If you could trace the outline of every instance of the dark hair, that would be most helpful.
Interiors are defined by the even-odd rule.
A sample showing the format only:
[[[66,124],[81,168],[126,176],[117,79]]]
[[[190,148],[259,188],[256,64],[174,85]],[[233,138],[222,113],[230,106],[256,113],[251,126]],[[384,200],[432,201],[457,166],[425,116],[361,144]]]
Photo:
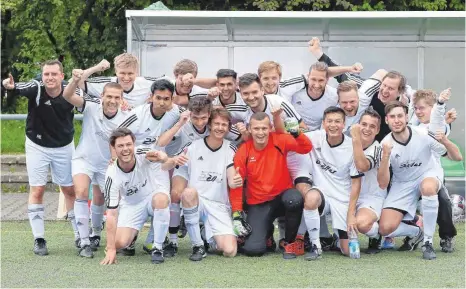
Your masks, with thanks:
[[[41,67],[43,70],[43,67],[47,65],[47,66],[58,65],[60,70],[60,72],[64,73],[63,72],[63,67],[62,63],[58,60],[48,60],[44,62]]]
[[[125,137],[129,135],[130,135],[134,143],[135,141],[135,136],[130,129],[129,129],[125,127],[119,127],[113,131],[110,137],[110,144],[113,148],[115,145],[116,139],[121,137]]]
[[[208,123],[210,126],[212,123],[213,119],[219,117],[223,118],[227,120],[229,124],[229,127],[231,127],[231,124],[232,120],[230,112],[223,107],[215,107],[211,112],[211,114]]]
[[[391,112],[394,108],[400,107],[404,109],[405,114],[408,114],[408,107],[406,105],[399,101],[390,101],[385,107],[385,113],[386,115]]]
[[[155,91],[159,90],[161,91],[168,90],[171,92],[172,96],[175,90],[174,84],[170,81],[166,79],[159,79],[154,81],[151,87],[151,94],[154,94]]]
[[[109,89],[113,88],[121,90],[121,96],[123,96],[123,90],[122,86],[118,83],[112,82],[110,82],[106,84],[103,89],[103,94],[105,94],[105,92],[108,88]]]
[[[254,73],[247,73],[239,77],[239,87],[240,89],[248,86],[256,82],[261,86],[260,79],[258,75]]]
[[[341,114],[344,120],[345,120],[345,115],[346,117],[344,110],[342,108],[334,106],[331,106],[326,109],[325,110],[323,114],[323,119],[325,119],[328,114],[333,113],[337,113]]]
[[[250,118],[250,119],[249,123],[250,122],[253,120],[261,121],[267,118],[270,122],[270,117],[264,112],[257,112],[253,114],[252,114]]]
[[[209,113],[212,111],[212,103],[210,99],[205,96],[200,96],[198,97],[194,97],[189,100],[188,106],[188,110],[192,112],[193,113],[198,114],[203,111],[205,111]]]
[[[397,71],[390,71],[383,77],[382,81],[382,83],[385,78],[398,79],[399,79],[398,91],[400,95],[401,94],[404,93],[406,89],[406,79],[404,75]]]
[[[362,118],[367,115],[368,116],[378,119],[379,126],[381,122],[381,117],[377,111],[376,111],[371,107],[370,107],[364,111],[360,118],[359,123],[360,123]]]
[[[222,78],[231,77],[236,80],[237,78],[237,74],[234,70],[230,69],[219,69],[216,75],[217,78]]]

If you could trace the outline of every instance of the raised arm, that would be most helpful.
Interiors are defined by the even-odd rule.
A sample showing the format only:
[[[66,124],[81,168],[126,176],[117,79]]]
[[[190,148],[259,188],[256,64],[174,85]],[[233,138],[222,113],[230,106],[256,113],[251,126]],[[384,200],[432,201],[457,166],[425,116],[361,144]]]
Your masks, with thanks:
[[[342,74],[349,73],[357,74],[361,72],[363,68],[362,64],[358,63],[356,63],[351,66],[341,66],[329,67],[328,70],[328,77],[330,78],[342,75]]]
[[[305,154],[309,153],[312,149],[313,147],[311,141],[306,135],[299,131],[297,135],[296,136],[290,135],[286,135],[284,134],[279,136],[284,139],[285,143],[285,149],[287,152],[291,151],[295,152],[299,154]]]
[[[167,146],[173,139],[173,138],[183,126],[186,123],[190,116],[190,111],[187,110],[182,112],[178,121],[173,127],[166,131],[160,136],[158,141],[157,144],[158,146],[163,147]]]
[[[429,126],[428,127],[429,131],[433,132],[442,131],[446,134],[447,134],[447,124],[445,120],[445,106],[446,102],[450,99],[451,93],[451,92],[450,88],[447,89],[441,92],[438,98],[437,103],[435,103],[431,111]]]
[[[390,156],[393,145],[390,141],[387,141],[382,144],[382,154],[379,167],[378,169],[377,180],[380,188],[384,190],[388,187],[390,180]]]
[[[10,74],[8,75],[10,76],[2,81],[2,85],[5,89],[10,91],[14,91],[15,94],[18,94],[22,96],[25,96],[30,99],[33,99],[37,97],[39,86],[39,82],[34,80],[33,80],[29,82],[25,82],[15,83],[13,76]]]
[[[357,170],[361,172],[365,172],[369,171],[372,167],[370,162],[365,155],[362,144],[361,139],[361,128],[359,124],[354,124],[351,128],[350,133],[351,133],[353,148],[354,162]]]
[[[110,68],[110,63],[105,59],[103,59],[100,63],[94,66],[83,71],[78,86],[80,89],[85,90],[86,88],[85,82],[92,74],[102,72]]]
[[[81,79],[83,74],[83,70],[77,69],[73,69],[72,74],[72,78],[69,82],[67,86],[65,88],[63,94],[63,98],[67,101],[74,106],[79,108],[83,107],[84,103],[84,99],[83,97],[76,94],[76,90]]]

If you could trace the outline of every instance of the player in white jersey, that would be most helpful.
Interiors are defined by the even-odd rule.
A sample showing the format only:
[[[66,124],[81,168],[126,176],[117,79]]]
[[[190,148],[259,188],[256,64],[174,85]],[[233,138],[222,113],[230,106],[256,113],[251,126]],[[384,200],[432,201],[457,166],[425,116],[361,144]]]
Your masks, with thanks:
[[[185,160],[184,148],[196,140],[204,138],[208,136],[210,132],[208,124],[212,108],[212,102],[206,97],[196,97],[189,100],[188,110],[182,113],[179,121],[169,130],[162,135],[159,140],[159,146],[164,146],[168,143],[165,150],[169,156],[174,156]],[[174,175],[171,180],[171,189],[170,193],[171,197],[170,212],[169,242],[164,248],[164,257],[170,257],[175,256],[178,251],[178,233],[180,229],[180,224],[182,224],[180,217],[180,210],[181,194],[187,185],[187,180],[180,176]],[[185,232],[181,232],[179,237],[184,237]],[[145,247],[150,247],[147,242]]]
[[[369,107],[361,116],[358,124],[354,124],[350,129],[353,146],[353,152],[355,165],[359,172],[365,173],[362,179],[361,190],[357,203],[350,203],[349,210],[356,213],[357,228],[359,232],[364,234],[369,237],[369,244],[366,253],[373,254],[380,252],[380,247],[381,237],[378,233],[379,229],[378,223],[387,191],[380,188],[377,179],[377,172],[380,161],[380,152],[381,148],[379,142],[374,139],[380,129],[381,117],[375,110]]]
[[[107,83],[100,98],[84,97],[76,94],[75,91],[81,78],[83,71],[76,68],[73,72],[73,77],[65,89],[63,95],[65,99],[80,110],[84,115],[80,140],[72,159],[72,170],[73,182],[76,194],[74,205],[75,216],[80,237],[76,245],[79,249],[79,256],[91,258],[100,245],[100,239],[103,216],[105,210],[103,194],[106,170],[111,157],[110,148],[108,142],[110,135],[127,116],[125,112],[120,111],[120,105],[123,95],[123,88],[118,83]],[[92,215],[91,221],[93,230],[89,237],[89,225],[88,192],[91,182],[93,186],[93,196],[91,209]]]
[[[79,87],[91,95],[101,95],[104,86],[108,83],[113,82],[119,83],[124,88],[124,98],[130,108],[138,106],[147,103],[151,93],[150,89],[153,82],[158,78],[138,76],[139,66],[139,62],[137,58],[131,54],[127,53],[123,53],[114,58],[114,62],[115,72],[116,76],[110,77],[106,77],[106,76],[87,79],[89,76],[97,72],[102,72],[110,67],[109,61],[104,60],[96,66],[95,66],[84,71]]]
[[[352,142],[350,138],[343,134],[345,115],[344,111],[340,108],[332,106],[326,109],[323,116],[323,130],[318,130],[305,133],[312,141],[314,149],[310,152],[311,162],[310,172],[312,170],[314,186],[305,194],[304,217],[311,242],[311,249],[305,256],[305,260],[315,260],[321,257],[322,252],[319,238],[320,224],[320,216],[331,213],[333,230],[338,231],[341,252],[349,256],[348,239],[348,232],[357,230],[355,212],[348,210],[350,204],[355,203],[358,199],[361,187],[361,179],[362,175],[356,168],[354,164]]]
[[[175,86],[174,103],[185,108],[188,104],[190,99],[194,97],[203,96],[207,96],[208,90],[201,87],[195,84],[199,81],[197,78],[198,70],[198,66],[194,61],[187,59],[183,59],[176,64],[173,71],[175,78],[174,84]]]
[[[116,250],[127,247],[133,242],[149,216],[153,216],[154,240],[154,248],[152,252],[152,263],[158,264],[164,262],[163,251],[163,242],[168,231],[169,215],[169,193],[159,184],[159,180],[152,177],[152,170],[157,169],[153,167],[164,163],[169,158],[163,151],[150,151],[140,154],[134,152],[135,142],[135,135],[128,128],[117,128],[110,137],[110,144],[115,151],[117,159],[107,168],[105,184],[105,197],[107,208],[106,236],[107,240],[106,255],[101,264],[111,264],[116,263]]]
[[[428,260],[436,258],[432,243],[438,211],[438,198],[437,194],[441,186],[441,182],[438,178],[434,165],[433,155],[448,155],[449,159],[462,160],[458,148],[446,138],[442,132],[435,135],[422,128],[408,126],[408,108],[400,102],[396,101],[385,106],[386,120],[392,132],[382,140],[383,152],[378,173],[378,180],[380,188],[386,188],[391,180],[390,192],[385,200],[379,224],[379,232],[390,237],[406,236],[401,251],[413,250],[423,241],[423,258]],[[422,195],[422,204],[424,233],[419,227],[403,223],[402,220],[413,220],[416,210],[416,204],[420,195]],[[389,165],[391,166],[393,174],[390,178]]]
[[[182,177],[188,182],[188,187],[181,193],[181,200],[186,224],[193,248],[190,260],[195,261],[200,261],[207,255],[201,235],[199,224],[201,218],[205,225],[206,237],[210,248],[222,252],[224,256],[231,257],[235,256],[237,249],[236,236],[233,230],[233,223],[229,198],[228,188],[237,188],[243,186],[243,180],[233,165],[233,158],[237,147],[224,138],[228,132],[231,121],[231,117],[228,111],[223,108],[217,108],[212,111],[209,121],[210,133],[206,138],[197,140],[185,148],[185,153],[188,160],[186,164],[175,170],[174,175]]]

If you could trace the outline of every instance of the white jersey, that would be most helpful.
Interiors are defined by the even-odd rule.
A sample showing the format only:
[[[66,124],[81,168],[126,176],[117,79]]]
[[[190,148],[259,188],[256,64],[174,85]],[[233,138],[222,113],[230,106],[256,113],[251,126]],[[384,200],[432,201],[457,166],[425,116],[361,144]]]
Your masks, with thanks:
[[[165,148],[166,153],[170,156],[173,156],[179,154],[185,146],[194,141],[205,137],[209,135],[210,131],[208,126],[206,126],[204,132],[198,131],[190,121],[186,122],[175,135],[172,140]]]
[[[305,76],[303,75],[299,75],[299,76],[280,81],[279,85],[278,90],[276,94],[283,97],[289,102],[291,102],[292,96],[292,95],[306,87],[306,85],[307,81]]]
[[[358,108],[356,114],[353,116],[345,116],[345,128],[344,130],[345,134],[349,135],[350,129],[352,125],[359,122],[362,115],[369,107],[371,103],[373,96],[378,93],[381,83],[379,80],[369,78],[363,82],[358,90],[359,102]]]
[[[95,168],[102,172],[106,170],[109,161],[111,157],[109,139],[112,132],[128,117],[129,113],[120,110],[111,118],[106,117],[103,112],[103,108],[100,99],[85,97],[83,106],[79,109],[83,114],[82,130],[79,142],[72,159],[82,158],[84,159]]]
[[[165,78],[164,76],[156,78],[150,77],[136,77],[135,81],[131,89],[124,92],[123,96],[125,100],[127,100],[128,104],[134,107],[145,104],[150,96],[151,94],[151,88],[152,84],[155,80]],[[85,92],[86,92],[92,95],[99,96],[102,94],[104,86],[108,83],[112,82],[114,83],[118,83],[118,80],[116,76],[111,77],[99,77],[88,79],[85,83]]]
[[[273,127],[273,116],[271,111],[272,107],[276,106],[280,106],[283,110],[281,117],[284,121],[287,118],[291,118],[295,119],[299,124],[302,120],[300,115],[290,103],[285,99],[277,95],[271,94],[267,94],[269,95],[264,95],[265,103],[265,107],[263,111],[269,116],[272,125]],[[244,122],[248,124],[251,117],[254,113],[251,108],[248,108],[248,113]]]
[[[107,206],[108,209],[114,209],[118,207],[120,202],[120,195],[121,197],[121,202],[132,205],[137,204],[145,200],[149,196],[154,193],[157,187],[156,182],[151,176],[152,167],[155,163],[150,162],[145,158],[145,154],[135,154],[136,162],[134,168],[128,173],[122,171],[118,165],[118,161],[114,161],[108,168],[106,173],[105,188],[104,193]]]
[[[409,133],[409,137],[406,143],[399,143],[390,132],[382,141],[382,143],[389,141],[393,144],[393,146],[390,157],[390,163],[393,173],[392,182],[412,182],[420,177],[430,170],[435,169],[434,157],[444,156],[447,152],[445,147],[437,141],[432,133],[425,129],[417,127],[407,126]]]
[[[343,142],[335,146],[330,146],[327,141],[327,136],[325,130],[317,130],[305,133],[312,142],[313,148],[310,154],[312,166],[313,181],[317,187],[321,188],[326,197],[330,197],[343,203],[349,203],[351,188],[351,179],[364,176],[356,168],[354,163],[352,141],[349,137],[343,134]]]
[[[220,148],[213,150],[207,145],[207,138],[203,138],[195,141],[186,148],[186,154],[188,158],[188,162],[183,166],[177,169],[176,173],[188,180],[188,185],[196,189],[200,197],[212,201],[229,205],[229,198],[227,182],[227,169],[233,165],[233,158],[237,148],[226,139]]]
[[[336,89],[326,84],[325,90],[319,98],[315,99],[311,98],[308,94],[308,88],[307,84],[304,88],[292,95],[291,103],[300,115],[310,131],[318,130],[321,126],[323,118],[323,113],[328,107],[337,105],[338,97]]]
[[[140,147],[150,147],[156,143],[161,134],[172,127],[179,119],[180,115],[184,109],[172,103],[172,109],[166,112],[162,117],[158,118],[153,115],[152,109],[153,103],[149,103],[144,105],[140,106],[133,110],[130,116],[126,120],[121,123],[120,127],[127,127],[135,134],[136,140],[135,146]]]
[[[221,101],[220,97],[215,98],[212,102],[213,106],[221,106],[228,110],[231,116],[232,120],[232,124],[236,124],[237,122],[241,122],[247,117],[247,113],[248,107],[242,98],[240,93],[236,92],[234,98],[235,96],[234,102],[231,104],[226,104],[226,105]]]
[[[380,188],[378,183],[377,176],[378,170],[380,163],[380,153],[381,147],[378,141],[375,140],[371,145],[364,150],[365,155],[370,164],[370,168],[369,171],[365,172],[362,179],[361,188],[359,199],[369,199],[373,196],[384,198],[386,197],[387,191]]]

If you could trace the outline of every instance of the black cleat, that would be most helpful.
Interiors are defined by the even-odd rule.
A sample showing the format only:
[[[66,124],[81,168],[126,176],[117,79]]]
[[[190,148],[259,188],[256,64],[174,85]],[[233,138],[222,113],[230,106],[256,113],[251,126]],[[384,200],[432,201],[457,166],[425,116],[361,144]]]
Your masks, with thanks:
[[[403,245],[400,247],[399,247],[398,251],[412,251],[416,250],[417,247],[424,237],[424,233],[423,233],[422,229],[419,228],[419,232],[416,236],[412,238],[407,236],[408,237],[405,237],[403,241]]]
[[[180,222],[179,230],[178,233],[178,237],[180,238],[184,238],[186,236],[187,232],[186,223],[185,225],[185,220],[184,216],[182,216]]]
[[[304,236],[304,248],[305,252],[307,252],[311,251],[312,245],[310,240],[309,233],[308,234],[307,230]]]
[[[38,238],[34,240],[34,246],[33,250],[36,255],[43,256],[48,255],[48,251],[46,243],[46,240],[42,238]]]
[[[316,248],[318,247],[314,244],[311,245],[311,250],[307,253],[305,254],[304,259],[307,260],[314,260],[321,259],[322,257],[322,249]]]
[[[121,249],[117,250],[117,255],[128,256],[134,256],[135,254],[135,246],[138,235],[136,235],[131,243],[128,247]]]
[[[89,258],[93,258],[94,256],[90,245],[85,245],[81,248],[80,249],[78,255],[81,257]]]
[[[159,250],[161,249],[154,248],[152,251],[151,255],[151,259],[153,264],[159,264],[164,262],[164,254],[163,250]]]
[[[426,241],[422,247],[423,255],[423,259],[428,260],[436,259],[436,256],[435,251],[433,248],[432,243],[430,243]]]
[[[376,254],[380,252],[381,250],[381,243],[382,237],[380,236],[377,238],[369,238],[368,248],[367,248],[365,252],[368,254]]]
[[[93,237],[89,237],[90,243],[90,247],[92,250],[93,251],[97,251],[100,246],[101,237],[99,236],[91,236]]]
[[[446,237],[448,238],[442,239],[441,238],[440,243],[441,251],[447,253],[451,253],[455,250],[454,245],[454,239],[450,237]]]
[[[199,245],[201,246],[194,246],[192,251],[193,251],[189,258],[192,261],[200,261],[207,256],[206,250],[205,249],[203,245]]]
[[[169,244],[164,247],[163,251],[163,255],[168,258],[176,256],[176,255],[178,251],[178,245],[174,243],[170,242]]]
[[[81,239],[79,238],[77,239],[75,239],[75,247],[78,249],[82,248],[81,247]]]
[[[266,248],[267,252],[272,252],[272,253],[276,251],[277,245],[273,237],[274,236],[271,236],[267,239],[266,244]]]

